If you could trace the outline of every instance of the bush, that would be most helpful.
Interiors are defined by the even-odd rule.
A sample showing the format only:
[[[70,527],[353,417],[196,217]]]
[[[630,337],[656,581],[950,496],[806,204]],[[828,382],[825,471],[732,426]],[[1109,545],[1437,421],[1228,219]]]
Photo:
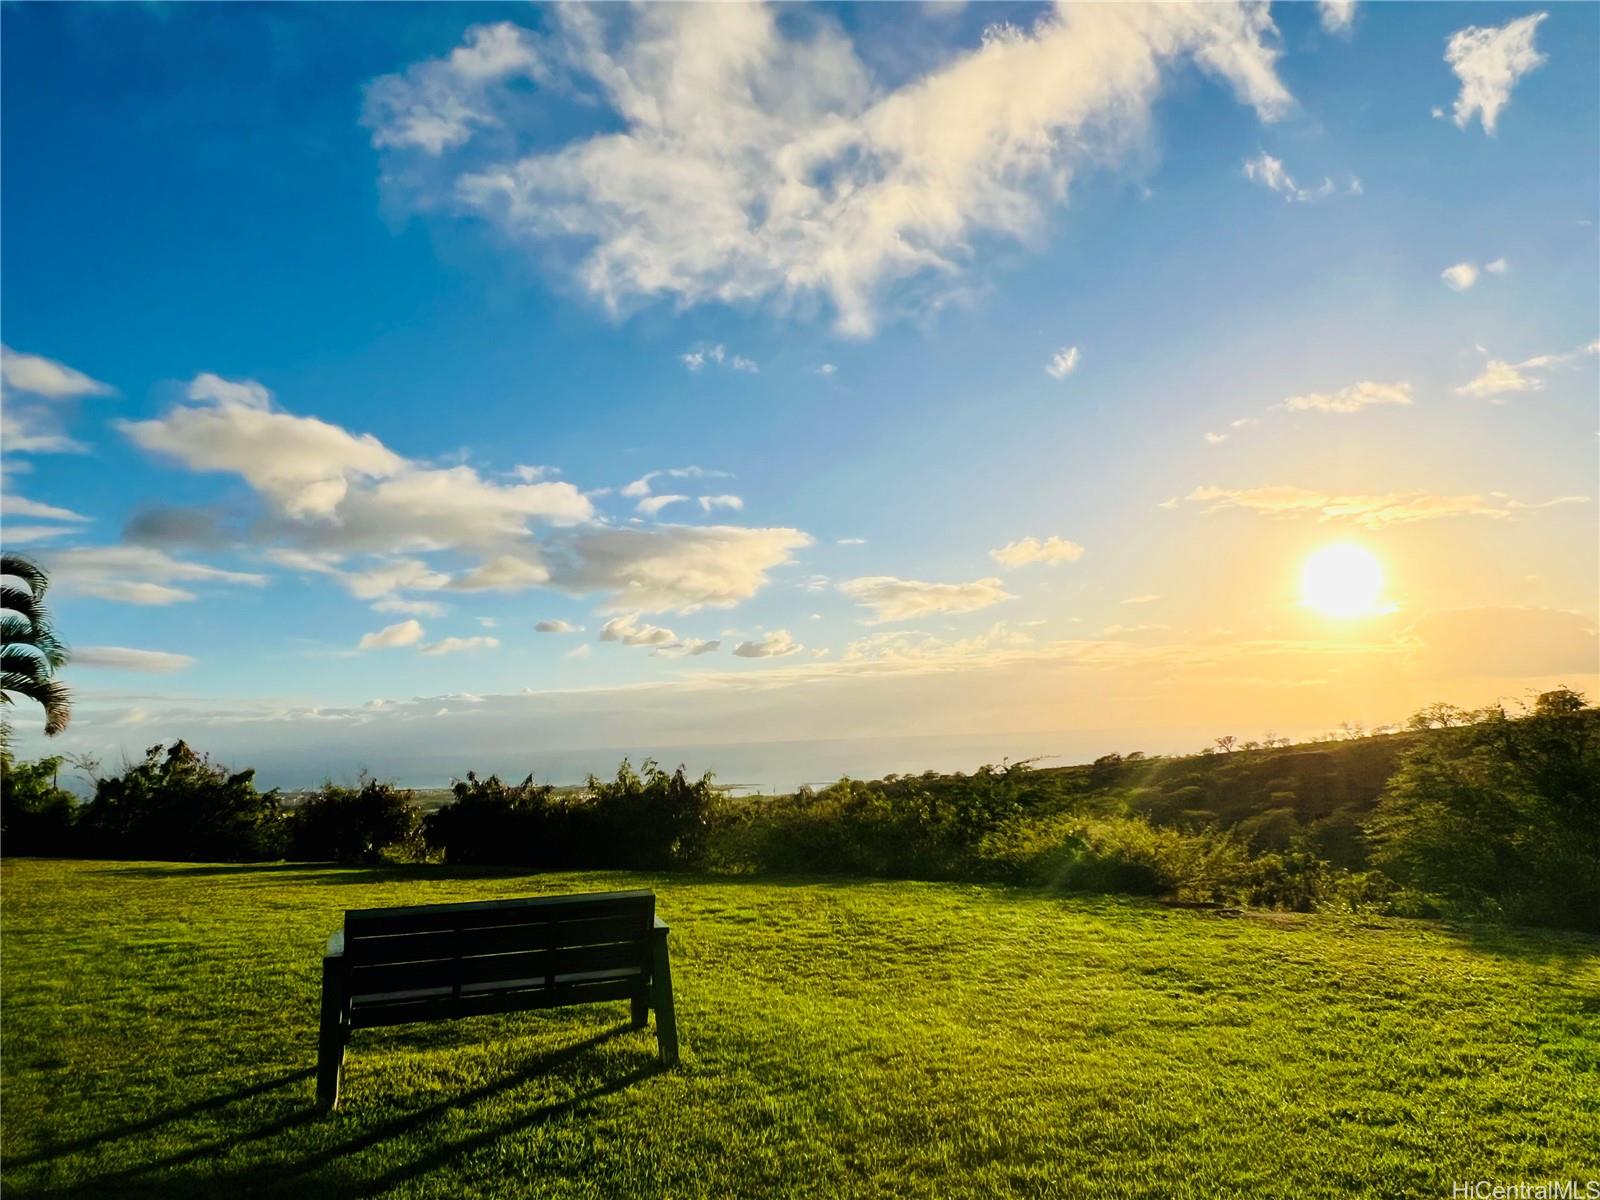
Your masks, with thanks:
[[[254,787],[254,770],[232,773],[179,741],[167,748],[152,746],[142,761],[127,768],[122,775],[99,780],[94,798],[79,816],[86,851],[108,857],[201,861],[256,861],[279,858],[286,844],[276,791],[262,794]]]
[[[74,853],[77,804],[71,793],[57,786],[56,779],[62,761],[60,757],[45,758],[33,763],[16,763],[8,750],[0,751],[0,847],[6,855],[68,855]]]
[[[1153,826],[1136,818],[1103,818],[1076,824],[1058,846],[1038,857],[1034,872],[1037,882],[1057,890],[1161,896],[1178,900],[1207,903],[1237,903],[1243,898],[1251,871],[1247,847],[1228,835],[1209,830],[1188,831]]]
[[[1009,868],[989,861],[992,842],[1025,813],[1036,810],[1056,791],[1024,763],[983,766],[971,775],[938,775],[932,772],[865,783],[846,778],[816,794],[807,789],[792,795],[730,802],[721,808],[709,858],[715,865],[727,869],[795,873],[868,875],[899,878],[992,878]]]
[[[288,814],[289,856],[295,859],[349,863],[381,863],[386,850],[417,852],[421,847],[422,816],[411,798],[411,793],[371,778],[364,778],[356,789],[327,783]]]
[[[545,868],[662,869],[700,864],[705,853],[706,831],[715,796],[710,774],[691,782],[681,766],[671,774],[649,759],[637,771],[624,759],[612,781],[591,776],[581,792],[559,793],[551,785],[536,785],[531,775],[519,784],[507,785],[494,775],[481,781],[472,773],[452,786],[455,801],[426,818],[425,831],[428,844],[442,851],[447,862],[462,864],[524,865]]]
[[[1398,882],[1439,898],[1453,911],[1507,916],[1520,921],[1600,931],[1600,713],[1584,707],[1581,695],[1563,689],[1540,697],[1531,714],[1516,720],[1499,709],[1477,714],[1475,723],[1439,728],[1407,754],[1386,789],[1367,831],[1376,843],[1375,861]]]

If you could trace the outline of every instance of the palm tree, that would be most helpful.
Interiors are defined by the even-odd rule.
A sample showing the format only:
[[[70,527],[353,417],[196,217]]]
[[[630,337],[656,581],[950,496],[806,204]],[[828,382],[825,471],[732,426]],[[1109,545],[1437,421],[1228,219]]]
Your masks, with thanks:
[[[55,636],[43,598],[49,580],[41,568],[29,559],[15,555],[0,555],[0,626],[0,702],[10,706],[18,696],[38,702],[44,709],[46,735],[56,735],[66,727],[70,718],[70,693],[53,675],[68,659],[67,647]]]

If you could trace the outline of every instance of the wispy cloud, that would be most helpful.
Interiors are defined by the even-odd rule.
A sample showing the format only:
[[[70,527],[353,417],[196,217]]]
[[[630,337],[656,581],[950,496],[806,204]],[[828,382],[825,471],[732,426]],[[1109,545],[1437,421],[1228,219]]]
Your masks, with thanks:
[[[689,371],[699,373],[708,363],[735,371],[752,374],[759,373],[759,366],[755,361],[744,356],[728,352],[722,343],[711,346],[696,349],[679,355],[679,360]]]
[[[1260,184],[1281,195],[1289,202],[1315,202],[1331,196],[1336,188],[1331,178],[1325,178],[1321,184],[1314,187],[1307,187],[1300,184],[1289,174],[1280,160],[1262,150],[1255,158],[1247,160],[1243,166],[1243,174],[1247,179]]]
[[[637,614],[615,617],[603,625],[599,634],[599,640],[619,643],[629,646],[662,646],[679,640],[670,629],[641,622]]]
[[[780,629],[771,632],[759,640],[745,641],[739,644],[733,652],[737,657],[752,658],[783,657],[797,653],[804,649],[803,645],[795,641],[787,630]]]
[[[455,653],[498,648],[500,644],[499,640],[492,636],[472,636],[468,637],[447,637],[438,642],[423,646],[420,653],[429,656],[437,656]]]
[[[72,548],[53,552],[44,561],[53,581],[65,591],[134,605],[161,606],[197,599],[195,593],[174,583],[213,583],[260,586],[268,582],[264,575],[228,570],[177,559],[155,549],[125,545]]]
[[[71,665],[81,668],[92,668],[161,674],[173,673],[191,667],[196,660],[192,656],[179,653],[114,646],[79,646],[72,649]]]
[[[1547,60],[1534,46],[1537,27],[1549,15],[1542,12],[1513,20],[1500,27],[1468,27],[1453,34],[1448,41],[1445,57],[1460,81],[1461,87],[1453,109],[1455,124],[1464,130],[1476,114],[1484,133],[1495,134],[1499,114],[1509,101],[1514,86],[1522,76],[1542,65]]]
[[[1045,367],[1046,372],[1055,379],[1063,379],[1077,369],[1080,359],[1079,349],[1076,345],[1063,348],[1055,353]]]
[[[1076,542],[1054,535],[1041,539],[1032,536],[1012,541],[988,552],[991,558],[1010,569],[1034,564],[1058,565],[1079,560],[1085,553],[1085,548]]]
[[[417,205],[475,212],[558,262],[611,311],[662,297],[683,304],[771,302],[795,312],[817,295],[830,302],[842,331],[863,336],[875,327],[888,293],[948,296],[980,235],[1032,236],[1079,170],[1142,138],[1167,72],[1194,61],[1269,120],[1291,101],[1276,73],[1275,31],[1264,7],[1210,3],[1202,6],[1091,6],[1041,17],[1028,31],[997,24],[978,46],[915,78],[887,86],[857,53],[843,25],[821,14],[781,23],[772,7],[556,8],[548,36],[505,23],[474,27],[456,53],[377,80],[369,87],[365,119],[380,150],[418,162],[385,168]],[[511,148],[525,123],[527,83],[560,78],[544,95],[570,94],[599,105],[607,131],[521,156]],[[682,86],[686,62],[695,62],[695,87]]]
[[[1600,353],[1600,341],[1566,353],[1538,355],[1516,363],[1490,358],[1476,377],[1453,390],[1460,395],[1489,400],[1494,404],[1504,403],[1503,397],[1513,394],[1542,390],[1548,374],[1555,369],[1578,362],[1581,358]]]
[[[1192,503],[1208,505],[1208,512],[1233,507],[1272,517],[1313,517],[1322,522],[1346,521],[1371,530],[1423,521],[1466,516],[1504,519],[1520,508],[1546,507],[1549,503],[1587,502],[1587,497],[1566,497],[1540,505],[1517,502],[1501,493],[1457,495],[1437,495],[1416,491],[1369,494],[1330,493],[1291,485],[1275,485],[1252,488],[1232,489],[1209,486],[1196,488],[1186,498]]]
[[[380,630],[363,635],[359,640],[357,646],[358,650],[386,649],[404,647],[414,645],[422,641],[425,635],[422,625],[414,618],[387,626]]]
[[[1003,582],[996,578],[986,578],[964,583],[935,583],[884,576],[870,576],[848,580],[838,585],[838,590],[873,612],[871,623],[892,622],[939,614],[956,614],[977,611],[1016,597],[1004,590]]]
[[[1360,381],[1330,393],[1307,393],[1286,398],[1281,406],[1285,411],[1298,412],[1308,411],[1333,414],[1353,414],[1376,406],[1408,406],[1412,404],[1412,387],[1406,382],[1383,383],[1371,381]]]
[[[1357,5],[1356,0],[1318,0],[1319,18],[1323,31],[1342,36],[1348,36],[1353,27]]]

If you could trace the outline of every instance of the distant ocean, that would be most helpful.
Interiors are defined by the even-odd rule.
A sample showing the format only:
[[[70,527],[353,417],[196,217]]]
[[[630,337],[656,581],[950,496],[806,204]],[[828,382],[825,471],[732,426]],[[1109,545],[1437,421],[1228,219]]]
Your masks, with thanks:
[[[578,784],[590,773],[611,774],[624,756],[637,764],[650,757],[670,768],[683,764],[691,774],[713,771],[719,783],[745,794],[790,792],[802,785],[822,786],[845,776],[869,780],[889,774],[972,771],[985,764],[1038,758],[1040,767],[1086,762],[1109,752],[1161,754],[1194,752],[1209,740],[1204,731],[1092,730],[976,736],[928,736],[665,746],[644,745],[574,749],[520,749],[456,764],[440,763],[437,753],[416,761],[390,754],[373,771],[407,788],[443,787],[470,767],[481,775],[492,773],[519,779],[531,770],[542,783]],[[254,761],[262,787],[304,788],[331,778],[339,783],[353,778],[357,770],[348,762],[291,761],[274,754],[258,754]]]

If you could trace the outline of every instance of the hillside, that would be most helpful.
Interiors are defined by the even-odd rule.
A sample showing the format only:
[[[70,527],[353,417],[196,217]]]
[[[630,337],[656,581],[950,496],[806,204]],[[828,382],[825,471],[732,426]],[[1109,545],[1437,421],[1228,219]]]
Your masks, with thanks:
[[[1419,742],[1438,735],[1439,730],[1367,736],[1345,740],[1150,759],[1109,756],[1097,763],[1040,771],[1072,794],[1092,796],[1159,824],[1190,828],[1237,829],[1261,849],[1283,849],[1303,832],[1321,855],[1337,865],[1355,867],[1366,861],[1360,825],[1373,809],[1402,756]]]
[[[1593,1020],[1600,954],[1594,938],[1278,913],[1232,918],[1107,897],[1064,899],[990,886],[489,871],[9,861],[4,864],[0,925],[6,974],[3,1158],[8,1197],[398,1196],[991,1197],[996,1195],[1438,1197],[1461,1179],[1600,1178],[1593,1131],[1600,1123],[1600,1037]],[[652,886],[671,928],[684,1065],[659,1073],[651,1034],[627,1032],[623,1005],[358,1032],[348,1054],[343,1107],[324,1117],[311,1108],[320,945],[346,908],[621,887]]]

